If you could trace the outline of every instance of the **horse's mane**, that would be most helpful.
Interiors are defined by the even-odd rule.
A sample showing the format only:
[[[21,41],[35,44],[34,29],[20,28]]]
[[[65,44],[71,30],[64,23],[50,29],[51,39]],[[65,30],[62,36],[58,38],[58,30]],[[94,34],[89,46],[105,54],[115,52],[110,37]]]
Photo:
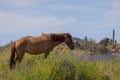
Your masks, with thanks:
[[[51,35],[51,39],[54,41],[64,41],[64,34],[49,34]]]

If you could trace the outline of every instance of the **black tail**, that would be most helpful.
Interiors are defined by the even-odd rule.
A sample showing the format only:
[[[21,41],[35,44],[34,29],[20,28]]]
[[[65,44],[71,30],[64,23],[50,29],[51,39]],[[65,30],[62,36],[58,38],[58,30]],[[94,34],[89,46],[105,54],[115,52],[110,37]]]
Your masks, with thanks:
[[[10,62],[10,69],[12,69],[14,67],[15,63],[15,53],[16,51],[15,47],[15,43],[16,42],[12,43],[11,47],[11,51]]]

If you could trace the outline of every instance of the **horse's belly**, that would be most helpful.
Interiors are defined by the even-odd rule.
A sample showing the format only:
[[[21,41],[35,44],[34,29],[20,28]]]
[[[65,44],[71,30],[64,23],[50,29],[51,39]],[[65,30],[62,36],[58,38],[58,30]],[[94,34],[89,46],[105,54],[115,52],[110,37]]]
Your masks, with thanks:
[[[44,52],[45,50],[46,49],[34,48],[29,49],[31,48],[28,49],[25,51],[31,54],[39,54]]]
[[[51,46],[50,48],[48,44],[48,46],[42,45],[32,45],[28,47],[27,46],[26,52],[30,53],[31,54],[38,54],[47,52],[51,50]]]
[[[36,55],[37,54],[41,54],[45,52],[43,51],[33,51],[31,50],[27,51],[29,50],[25,51],[30,54],[32,54]]]

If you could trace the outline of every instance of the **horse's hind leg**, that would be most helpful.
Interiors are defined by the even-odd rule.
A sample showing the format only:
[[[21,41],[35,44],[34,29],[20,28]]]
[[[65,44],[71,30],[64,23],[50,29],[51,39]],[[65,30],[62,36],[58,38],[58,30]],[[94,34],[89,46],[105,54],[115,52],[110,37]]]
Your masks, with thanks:
[[[16,55],[13,66],[14,69],[18,58],[18,55]]]
[[[17,51],[17,55],[15,59],[15,63],[16,61],[21,62],[22,59],[25,53],[25,51],[21,51],[23,50],[19,51],[21,50]]]
[[[17,61],[20,63],[24,55],[24,53],[16,52],[16,56],[14,62],[13,67],[14,69]]]

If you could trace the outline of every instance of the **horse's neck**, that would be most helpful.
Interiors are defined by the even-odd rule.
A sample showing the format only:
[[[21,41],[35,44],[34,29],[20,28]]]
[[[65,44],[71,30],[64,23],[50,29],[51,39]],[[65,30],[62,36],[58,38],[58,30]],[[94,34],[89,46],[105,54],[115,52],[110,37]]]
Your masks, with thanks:
[[[64,42],[62,41],[56,41],[58,42],[54,42],[54,46],[56,46]]]

